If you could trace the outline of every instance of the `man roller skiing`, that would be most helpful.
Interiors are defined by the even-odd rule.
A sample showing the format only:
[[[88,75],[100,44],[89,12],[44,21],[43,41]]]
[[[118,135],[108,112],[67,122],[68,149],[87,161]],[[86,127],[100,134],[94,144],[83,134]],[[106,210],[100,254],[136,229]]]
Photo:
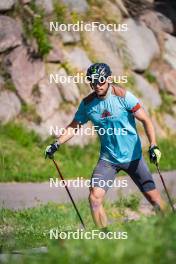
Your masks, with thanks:
[[[87,73],[87,78],[90,82],[93,92],[83,99],[80,104],[72,122],[67,126],[65,134],[58,137],[55,143],[48,146],[45,151],[45,155],[52,159],[54,152],[59,149],[60,145],[72,138],[74,136],[70,132],[70,128],[76,128],[81,126],[90,120],[94,126],[98,127],[97,131],[101,144],[100,156],[92,175],[89,200],[92,214],[95,224],[100,227],[107,227],[107,218],[103,206],[103,201],[109,185],[105,184],[110,180],[113,182],[117,173],[121,170],[125,171],[133,180],[140,190],[151,204],[157,209],[164,210],[164,203],[155,185],[154,181],[142,155],[142,151],[140,139],[136,128],[135,119],[141,121],[144,127],[149,143],[149,153],[150,161],[154,163],[159,163],[161,152],[157,146],[154,129],[150,119],[140,104],[139,100],[130,92],[118,86],[110,84],[111,72],[110,67],[104,63],[95,63],[88,68]],[[99,133],[100,129],[104,129],[107,133]],[[104,180],[105,185],[100,184]],[[114,132],[118,130],[118,134]]]

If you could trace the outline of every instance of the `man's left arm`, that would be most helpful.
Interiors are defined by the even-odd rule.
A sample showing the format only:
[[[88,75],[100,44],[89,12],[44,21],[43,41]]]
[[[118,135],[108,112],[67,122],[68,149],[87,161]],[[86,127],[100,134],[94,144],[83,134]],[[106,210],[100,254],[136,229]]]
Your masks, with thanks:
[[[158,145],[156,144],[156,140],[155,131],[152,123],[151,120],[143,108],[141,107],[139,110],[133,113],[136,119],[137,119],[142,122],[143,125],[148,139],[149,140],[150,146]]]
[[[157,145],[156,140],[155,131],[151,120],[143,108],[141,108],[136,111],[136,112],[133,113],[136,119],[137,119],[142,122],[143,125],[147,136],[150,144],[149,151],[149,157],[151,162],[155,163],[159,163],[161,157],[161,153]]]

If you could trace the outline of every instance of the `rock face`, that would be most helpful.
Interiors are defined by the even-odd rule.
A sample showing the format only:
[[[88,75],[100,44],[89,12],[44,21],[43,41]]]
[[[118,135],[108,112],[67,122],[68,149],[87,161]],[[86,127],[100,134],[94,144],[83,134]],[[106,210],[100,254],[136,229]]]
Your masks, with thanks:
[[[10,10],[13,6],[15,4],[16,0],[1,0],[0,3],[0,11],[5,11]]]
[[[173,70],[169,72],[164,74],[163,76],[165,87],[167,90],[169,92],[175,96],[176,96],[176,70]]]
[[[71,79],[70,81],[64,82],[65,81],[60,81],[57,85],[61,94],[64,99],[65,100],[69,102],[76,103],[80,96],[78,87],[77,86]],[[58,75],[63,77],[64,79],[62,80],[68,80],[68,76],[64,68],[60,68],[57,73]]]
[[[38,6],[44,9],[46,14],[51,14],[53,11],[53,4],[52,0],[37,0],[35,1]]]
[[[154,109],[160,106],[161,102],[161,98],[158,91],[145,80],[142,76],[138,74],[134,74],[135,79],[136,83],[136,87],[139,91],[139,94],[140,92],[142,96],[141,98],[144,104],[144,108],[149,109],[153,108]]]
[[[5,82],[3,77],[1,75],[0,77],[0,91],[3,89]]]
[[[144,22],[150,29],[156,33],[163,31],[169,33],[173,33],[174,31],[174,27],[171,20],[162,14],[158,12],[149,11],[140,17],[140,20]]]
[[[20,96],[25,102],[30,104],[33,103],[33,99],[32,92],[35,86],[44,76],[45,74],[45,70],[44,63],[39,59],[35,59],[31,58],[27,51],[28,50],[24,47],[18,47],[9,54],[6,58],[5,63],[8,71],[11,75],[14,84],[16,88],[18,93]]]
[[[73,32],[72,30],[70,31],[60,31],[59,34],[62,40],[63,44],[75,44],[79,42],[80,40],[80,36],[79,32]]]
[[[65,57],[68,62],[72,65],[73,65],[74,69],[75,67],[77,71],[81,71],[81,70],[85,72],[87,69],[92,63],[87,56],[87,55],[83,49],[76,47],[71,49],[66,52],[65,53]]]
[[[123,67],[118,51],[118,43],[117,35],[107,31],[108,32],[104,32],[96,30],[94,31],[84,32],[85,41],[85,45],[89,47],[89,51],[92,57],[96,58],[96,61],[101,62],[107,63],[107,64],[111,65],[112,73],[113,75],[117,76],[121,74],[122,74]]]
[[[22,44],[21,34],[22,34],[21,30],[19,26],[15,20],[7,16],[1,15],[0,16],[0,53],[1,53],[7,50],[18,46]]]
[[[49,128],[53,126],[63,128],[71,122],[74,116],[74,112],[83,96],[92,91],[90,85],[80,82],[79,76],[83,77],[88,67],[95,62],[103,62],[109,65],[117,82],[123,82],[122,76],[133,75],[135,81],[134,92],[141,100],[145,109],[150,113],[158,136],[164,137],[169,129],[176,134],[176,125],[175,121],[176,111],[176,48],[175,25],[176,17],[174,0],[106,0],[102,1],[74,0],[56,0],[58,6],[57,15],[54,9],[55,0],[4,0],[0,0],[0,45],[0,122],[4,123],[19,117],[21,121],[45,138],[49,137]],[[105,30],[100,25],[89,31],[79,31],[78,27],[77,14],[80,19],[87,16],[86,22],[97,22],[103,24],[116,24],[116,32]],[[27,34],[24,26],[31,20],[39,15],[41,8],[46,15],[41,17],[43,25],[36,26],[36,34]],[[52,32],[43,29],[48,26],[48,21],[55,21],[60,15],[65,24],[77,24],[73,27],[67,28],[63,25],[54,33],[54,23]],[[165,91],[173,97],[168,97],[173,116],[163,113],[159,113],[159,107],[163,105],[163,111],[169,109],[164,107],[167,102],[167,97],[160,96],[159,91]],[[83,135],[74,137],[68,144],[78,144],[82,146],[88,143],[92,137]],[[52,49],[41,58],[37,57],[38,45],[45,46],[45,40],[50,42]],[[20,113],[22,103],[29,104],[30,115]],[[119,23],[127,24],[129,31],[119,31],[117,27]],[[147,8],[148,3],[153,3],[154,9]],[[142,133],[143,142],[147,142],[147,138]],[[164,7],[162,10],[158,9],[157,5]],[[170,10],[168,15],[164,9]],[[40,8],[34,9],[33,4]],[[164,129],[162,124],[166,124],[166,129]],[[29,17],[26,21],[25,15]],[[12,87],[16,89],[15,93]]]
[[[65,113],[64,111],[60,110],[55,112],[55,114],[44,122],[41,123],[40,126],[36,125],[36,124],[31,122],[26,124],[29,128],[35,131],[36,131],[36,133],[40,134],[43,139],[45,139],[52,135],[53,136],[57,136],[64,133],[64,128],[73,120],[74,116],[74,109],[72,109],[71,113]],[[78,145],[82,146],[82,147],[90,142],[95,136],[87,135],[85,133],[81,133],[78,135],[76,135],[70,140],[68,142],[69,145]],[[90,123],[88,123],[84,125],[85,129],[87,127],[91,127]]]
[[[88,11],[89,6],[88,5],[86,0],[62,0],[62,2],[66,5],[67,5],[70,10],[71,11],[75,11],[79,13],[86,13],[84,12]]]
[[[126,50],[129,54],[131,58],[133,67],[132,68],[133,70],[141,72],[147,69],[152,60],[158,56],[159,56],[160,51],[159,46],[153,33],[153,32],[144,25],[140,24],[137,24],[134,20],[130,19],[128,19],[123,23],[127,23],[128,27],[128,31],[126,32],[121,32],[119,33],[120,35],[124,40],[126,44]]]
[[[168,127],[172,133],[176,133],[176,122],[175,118],[174,118],[170,115],[169,114],[165,114],[164,117],[166,127]]]
[[[102,4],[103,4],[103,9],[105,13],[105,16],[110,17],[111,17],[111,20],[118,24],[118,23],[122,22],[122,15],[120,9],[116,4],[111,2],[107,0],[104,0]],[[118,1],[120,0],[116,0]]]
[[[176,69],[176,38],[168,34],[166,36],[165,47],[164,58],[166,61],[167,62],[175,69]]]
[[[39,93],[39,98],[36,98],[37,102],[38,100],[36,107],[37,114],[42,118],[42,121],[46,121],[49,118],[58,110],[60,102],[62,101],[60,94],[55,84],[50,84],[48,79],[46,78],[42,80],[41,80],[38,85]]]
[[[153,116],[151,117],[152,123],[153,124],[157,137],[162,138],[166,137],[167,136],[165,131],[158,122],[156,117]]]
[[[14,118],[19,114],[21,109],[21,105],[20,101],[16,95],[12,92],[8,91],[2,91],[0,94],[0,122],[5,123],[12,120]]]
[[[40,124],[40,126],[35,124],[36,123],[28,123],[28,127],[34,130],[38,133],[45,139],[50,136],[59,135],[60,129],[65,128],[72,120],[72,115],[71,115],[67,113],[67,115],[64,111],[58,110],[60,111],[55,111],[55,113],[49,118],[45,121]]]
[[[46,60],[48,61],[46,62],[55,62],[53,63],[59,62],[63,62],[64,58],[64,55],[62,50],[61,43],[58,37],[56,36],[51,36],[50,39],[50,41],[52,48],[47,56]]]
[[[175,0],[155,0],[154,3],[154,7],[155,11],[157,11],[161,13],[172,21],[173,25],[175,25],[176,23],[176,4]],[[174,32],[175,34],[176,32],[176,28],[175,28]]]

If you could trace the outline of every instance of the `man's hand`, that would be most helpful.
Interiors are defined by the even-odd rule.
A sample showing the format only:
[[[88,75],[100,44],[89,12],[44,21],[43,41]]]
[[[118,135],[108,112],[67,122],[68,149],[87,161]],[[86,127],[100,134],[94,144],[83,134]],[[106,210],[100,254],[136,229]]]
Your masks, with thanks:
[[[54,153],[58,150],[60,145],[58,144],[60,143],[56,142],[46,147],[45,152],[45,160],[48,156],[48,158],[53,159],[54,157]]]
[[[159,164],[160,159],[161,157],[161,153],[159,149],[155,144],[154,146],[152,146],[150,147],[148,153],[149,151],[149,154],[150,162],[155,164]]]

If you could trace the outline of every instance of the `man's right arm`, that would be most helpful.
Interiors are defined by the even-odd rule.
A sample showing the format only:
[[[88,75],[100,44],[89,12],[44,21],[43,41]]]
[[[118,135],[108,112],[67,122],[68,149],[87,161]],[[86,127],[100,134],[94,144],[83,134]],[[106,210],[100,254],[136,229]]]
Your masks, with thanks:
[[[60,145],[66,142],[71,139],[74,135],[75,130],[78,129],[89,120],[86,113],[85,108],[84,101],[82,101],[78,109],[72,122],[64,129],[64,133],[56,138],[56,141],[52,144],[46,147],[45,152],[45,158],[50,157],[48,158],[53,158],[54,153],[59,149]]]
[[[75,129],[79,129],[81,126],[81,124],[77,121],[74,119],[73,120],[65,129],[63,134],[56,138],[56,139],[59,143],[60,145],[66,142],[71,139],[74,135],[74,133]]]
[[[46,147],[45,152],[45,158],[49,157],[47,158],[53,159],[54,157],[54,153],[59,149],[60,145],[71,139],[74,135],[74,131],[75,129],[79,129],[81,125],[78,121],[74,120],[65,128],[65,129],[63,134],[56,138],[55,142]]]

